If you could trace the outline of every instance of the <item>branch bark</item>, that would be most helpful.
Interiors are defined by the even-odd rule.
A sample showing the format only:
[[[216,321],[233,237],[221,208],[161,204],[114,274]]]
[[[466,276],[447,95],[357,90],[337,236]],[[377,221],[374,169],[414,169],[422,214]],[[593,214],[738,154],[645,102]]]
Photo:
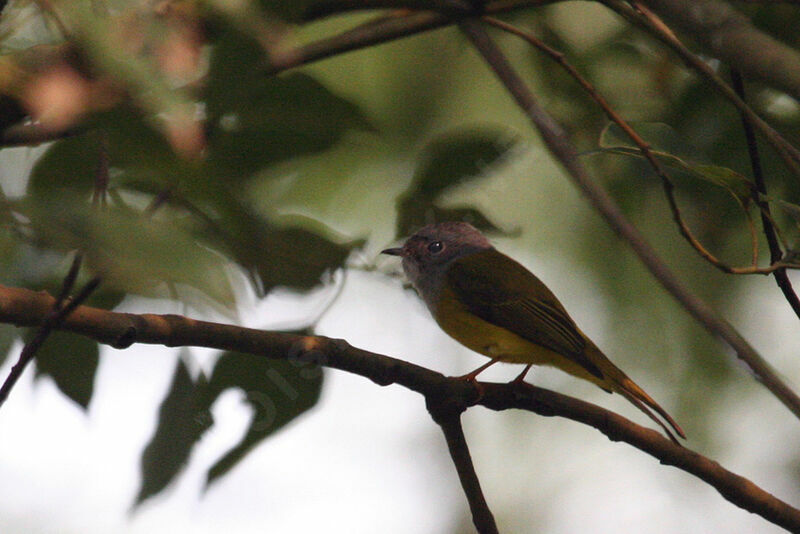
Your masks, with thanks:
[[[156,344],[168,346],[196,346],[243,352],[274,359],[297,358],[365,377],[380,385],[396,384],[421,394],[435,403],[446,399],[456,412],[476,404],[494,410],[520,409],[546,416],[559,416],[592,426],[613,440],[627,443],[649,454],[665,465],[672,465],[705,481],[731,502],[791,531],[800,531],[800,511],[765,491],[747,479],[728,471],[715,462],[682,446],[676,445],[656,431],[640,426],[617,414],[583,401],[530,385],[481,383],[482,396],[477,400],[475,387],[464,380],[446,377],[437,372],[384,355],[353,347],[344,341],[317,336],[305,336],[259,330],[196,320],[177,315],[164,315],[119,313],[78,305],[57,328],[86,336],[117,348],[125,348],[135,343]],[[45,321],[56,300],[45,292],[0,286],[0,321],[21,326],[36,326]]]

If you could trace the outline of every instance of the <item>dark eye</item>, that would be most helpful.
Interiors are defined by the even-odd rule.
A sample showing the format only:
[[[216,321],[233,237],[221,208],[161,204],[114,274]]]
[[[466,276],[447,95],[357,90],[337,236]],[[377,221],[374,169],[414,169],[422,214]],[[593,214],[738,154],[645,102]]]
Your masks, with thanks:
[[[428,245],[428,251],[434,254],[439,253],[444,247],[443,248],[443,243],[440,241],[434,241]]]

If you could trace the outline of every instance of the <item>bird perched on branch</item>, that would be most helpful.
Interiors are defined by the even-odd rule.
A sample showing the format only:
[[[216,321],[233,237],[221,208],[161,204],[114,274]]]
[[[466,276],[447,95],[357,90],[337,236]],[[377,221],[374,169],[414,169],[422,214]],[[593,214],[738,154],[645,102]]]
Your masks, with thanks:
[[[489,362],[463,377],[473,381],[480,372],[498,361],[525,364],[525,370],[514,380],[521,383],[532,365],[549,365],[595,384],[606,391],[619,393],[659,425],[673,441],[678,443],[669,427],[685,439],[684,432],[671,416],[609,359],[578,327],[555,296],[542,281],[516,261],[496,250],[476,228],[465,222],[445,222],[424,227],[408,239],[402,247],[386,249],[382,253],[401,257],[403,270],[442,329],[461,344],[490,358]],[[657,417],[653,412],[661,416],[669,426]]]

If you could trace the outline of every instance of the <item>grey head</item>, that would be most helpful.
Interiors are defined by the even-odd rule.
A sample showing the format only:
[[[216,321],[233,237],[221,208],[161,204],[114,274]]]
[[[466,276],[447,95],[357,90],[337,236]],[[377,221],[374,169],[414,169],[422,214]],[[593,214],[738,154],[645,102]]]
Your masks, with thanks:
[[[382,253],[402,257],[403,271],[428,305],[436,301],[443,277],[452,262],[467,255],[493,248],[488,239],[470,224],[463,222],[445,222],[426,226],[419,230],[406,241],[402,247],[383,250]]]

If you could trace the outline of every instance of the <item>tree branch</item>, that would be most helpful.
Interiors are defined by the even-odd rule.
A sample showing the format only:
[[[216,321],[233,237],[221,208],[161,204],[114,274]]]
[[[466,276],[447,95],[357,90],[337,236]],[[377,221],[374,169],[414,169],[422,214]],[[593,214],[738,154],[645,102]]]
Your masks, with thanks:
[[[53,300],[52,305],[43,320],[38,323],[38,329],[35,335],[25,345],[20,353],[17,361],[12,367],[8,375],[0,387],[0,408],[5,403],[14,387],[25,370],[53,330],[58,329],[60,325],[78,305],[87,299],[100,283],[100,279],[96,277],[92,279],[85,285],[74,299],[68,300],[68,294],[71,290],[77,277],[82,261],[82,257],[79,253],[75,258],[68,273],[63,282],[59,297]]]
[[[785,164],[795,175],[800,177],[800,152],[747,105],[736,93],[709,65],[683,45],[673,34],[665,29],[662,24],[656,24],[650,17],[646,16],[632,8],[629,3],[621,0],[599,0],[604,4],[625,18],[643,29],[672,49],[691,70],[701,75],[723,96],[731,102],[764,137],[772,146]]]
[[[719,0],[639,0],[665,19],[681,29],[704,47],[711,55],[736,68],[749,78],[756,78],[788,93],[800,101],[800,53],[753,26],[748,18],[726,3]]]
[[[742,122],[756,190],[761,197],[766,197],[767,193],[756,136],[753,127],[744,115],[742,115]],[[770,250],[771,264],[780,261],[783,257],[783,252],[779,244],[775,228],[772,222],[769,203],[761,198],[755,198],[760,210],[763,230]],[[797,316],[800,318],[800,300],[795,292],[789,279],[786,269],[776,269],[773,274],[777,284]],[[745,91],[743,79],[738,70],[732,68],[731,75],[734,89],[741,99],[745,101]]]
[[[273,74],[330,57],[450,25],[460,17],[447,15],[440,13],[427,11],[414,13],[400,12],[383,15],[335,36],[310,43],[282,53],[272,51],[270,64],[266,69],[267,74]],[[483,14],[499,14],[521,8],[539,6],[553,3],[557,0],[495,0],[484,5]]]
[[[786,278],[786,268],[800,268],[800,265],[791,265],[783,262],[779,247],[777,257],[773,252],[770,266],[763,268],[757,266],[757,250],[754,237],[752,265],[748,267],[737,267],[731,266],[719,259],[706,248],[692,232],[688,224],[683,217],[676,199],[673,182],[653,152],[650,146],[621,115],[614,110],[608,102],[586,78],[566,60],[564,54],[546,44],[531,33],[493,17],[483,16],[482,20],[490,25],[517,36],[528,42],[562,67],[589,95],[604,112],[609,119],[620,127],[637,147],[660,179],[667,198],[668,204],[681,234],[692,247],[707,261],[727,274],[765,274],[782,272]],[[775,239],[774,230],[770,223],[768,234]],[[759,202],[760,208],[768,207],[766,202]],[[742,206],[746,217],[750,220],[748,211]],[[752,134],[752,128],[747,120],[743,119],[750,129]],[[752,234],[756,233],[751,224]]]
[[[480,53],[539,132],[546,145],[565,169],[573,181],[586,195],[614,232],[629,243],[635,253],[661,284],[678,300],[681,305],[711,333],[720,337],[730,345],[764,385],[800,419],[800,397],[786,385],[772,368],[738,332],[735,328],[698,297],[690,292],[660,258],[656,252],[633,225],[628,221],[605,189],[594,181],[579,161],[578,154],[563,130],[537,102],[530,90],[477,20],[467,20],[460,23],[462,30]]]
[[[520,409],[546,416],[560,416],[592,426],[613,440],[627,443],[649,454],[664,464],[674,466],[699,478],[715,488],[729,501],[791,531],[800,531],[800,511],[768,493],[750,481],[723,468],[717,463],[684,447],[674,444],[655,430],[644,428],[617,414],[583,401],[531,385],[480,383],[483,395],[476,401],[475,386],[459,378],[448,378],[437,372],[400,360],[354,347],[344,341],[317,336],[305,336],[260,330],[196,320],[176,315],[118,313],[85,306],[78,306],[57,328],[86,336],[117,348],[124,348],[136,343],[156,344],[168,346],[195,346],[237,351],[274,359],[296,358],[365,377],[380,385],[397,384],[431,399],[429,406],[446,399],[455,413],[476,404],[495,410]],[[21,326],[36,326],[45,321],[56,300],[45,292],[0,286],[0,321]]]
[[[441,396],[436,397],[428,396],[426,400],[429,413],[434,420],[442,429],[453,462],[456,468],[462,487],[469,503],[474,525],[480,534],[498,534],[498,529],[496,523],[483,494],[471,457],[460,420],[461,413],[465,410],[466,406],[457,402],[451,402],[447,397]]]

